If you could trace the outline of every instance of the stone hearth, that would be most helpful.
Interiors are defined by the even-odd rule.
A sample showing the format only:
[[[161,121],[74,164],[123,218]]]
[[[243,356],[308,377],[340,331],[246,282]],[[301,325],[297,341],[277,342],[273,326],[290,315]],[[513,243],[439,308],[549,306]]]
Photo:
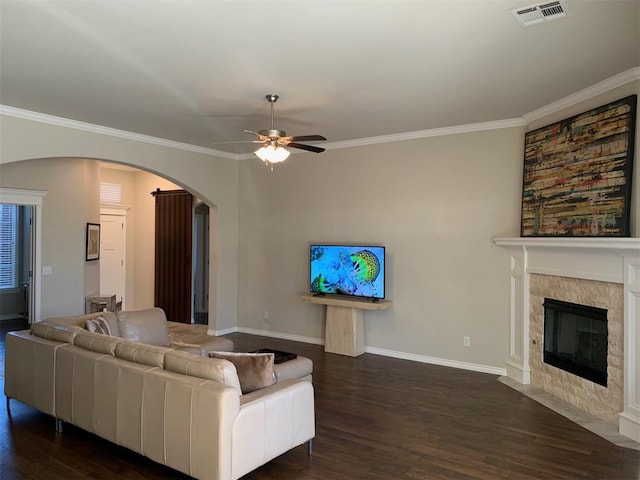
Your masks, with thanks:
[[[511,256],[511,307],[508,357],[506,367],[508,377],[524,385],[531,384],[580,409],[616,426],[620,433],[640,443],[640,311],[640,238],[546,238],[496,238],[495,243],[507,249]],[[607,388],[542,363],[542,302],[545,296],[561,300],[609,309],[609,336],[608,374],[612,380]]]

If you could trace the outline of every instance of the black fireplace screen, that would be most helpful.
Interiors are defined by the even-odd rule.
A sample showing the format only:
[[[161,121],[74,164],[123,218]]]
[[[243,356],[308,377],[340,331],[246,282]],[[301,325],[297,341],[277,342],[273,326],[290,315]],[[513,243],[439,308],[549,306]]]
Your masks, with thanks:
[[[606,387],[607,383],[607,354],[608,344],[607,309],[598,308],[545,298],[544,305],[544,362]]]

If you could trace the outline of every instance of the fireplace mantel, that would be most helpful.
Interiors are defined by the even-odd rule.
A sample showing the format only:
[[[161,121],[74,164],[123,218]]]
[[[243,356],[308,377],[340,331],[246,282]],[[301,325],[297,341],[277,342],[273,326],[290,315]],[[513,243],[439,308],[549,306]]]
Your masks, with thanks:
[[[640,288],[640,238],[570,237],[518,237],[514,238],[494,238],[494,243],[506,249],[510,255],[511,299],[508,357],[506,361],[506,369],[509,377],[523,384],[530,384],[529,347],[529,274],[541,274],[623,284],[624,291],[624,409],[619,416],[619,432],[640,443]]]
[[[590,249],[618,251],[624,251],[640,253],[640,238],[583,237],[498,237],[493,240],[497,245],[504,246],[515,246],[535,248],[553,248]]]

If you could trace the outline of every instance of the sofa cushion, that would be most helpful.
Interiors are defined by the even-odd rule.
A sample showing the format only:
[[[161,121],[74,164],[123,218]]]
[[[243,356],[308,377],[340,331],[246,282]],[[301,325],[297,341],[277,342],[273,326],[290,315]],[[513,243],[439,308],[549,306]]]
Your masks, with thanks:
[[[141,364],[163,368],[164,366],[164,358],[166,353],[171,351],[170,348],[127,341],[122,341],[117,344],[115,348],[115,356],[122,359]]]
[[[272,385],[276,382],[273,370],[274,353],[238,353],[230,352],[210,351],[207,355],[212,358],[216,358],[228,360],[235,365],[241,388],[243,394]]]
[[[274,374],[276,378],[276,382],[278,383],[287,379],[299,379],[311,381],[311,377],[313,369],[313,363],[309,358],[303,357],[298,355],[295,359],[283,362],[278,364],[274,364]]]
[[[170,345],[170,341],[165,313],[161,308],[154,307],[147,309],[128,311],[122,311],[117,313],[118,324],[120,336],[127,339],[132,340],[151,345],[167,346]]]
[[[73,340],[74,345],[78,346],[84,349],[106,354],[115,355],[115,349],[117,344],[126,341],[122,338],[110,336],[102,334],[87,332],[82,332],[77,334]]]
[[[234,348],[233,342],[228,339],[211,335],[208,334],[208,326],[199,324],[187,324],[167,321],[171,346],[176,349],[187,351],[201,355],[206,357],[208,351],[228,351],[232,352]]]
[[[235,366],[231,362],[222,359],[203,357],[182,351],[170,351],[165,356],[165,370],[171,371],[185,375],[211,380],[233,387],[237,390],[240,396],[242,392]]]
[[[94,313],[86,314],[62,317],[50,317],[42,321],[42,323],[53,326],[64,325],[72,325],[86,329],[86,321],[100,317],[104,318],[109,325],[111,331],[111,335],[116,336],[120,336],[116,314],[112,312],[96,312]]]
[[[75,336],[79,333],[87,331],[82,328],[71,324],[69,325],[53,325],[42,322],[36,322],[31,325],[31,333],[36,336],[47,339],[61,342],[70,343],[72,344]]]

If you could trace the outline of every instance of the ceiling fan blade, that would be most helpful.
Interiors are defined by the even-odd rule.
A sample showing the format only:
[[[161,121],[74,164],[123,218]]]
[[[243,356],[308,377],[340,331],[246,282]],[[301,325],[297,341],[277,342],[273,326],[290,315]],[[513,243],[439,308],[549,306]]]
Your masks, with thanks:
[[[254,135],[258,137],[263,141],[266,139],[268,139],[269,138],[259,133],[248,130],[244,129],[246,130],[242,130],[243,132],[248,133]]]
[[[317,135],[310,135],[296,136],[286,137],[289,141],[293,142],[304,141],[325,141],[327,140],[324,136],[316,134]]]
[[[287,147],[290,147],[308,151],[316,153],[320,153],[325,151],[325,148],[318,147],[314,146],[301,144],[297,143],[288,143]]]
[[[259,140],[248,140],[244,141],[234,141],[218,142],[214,142],[208,144],[210,145],[218,145],[231,144],[250,143],[263,143],[263,141]]]

